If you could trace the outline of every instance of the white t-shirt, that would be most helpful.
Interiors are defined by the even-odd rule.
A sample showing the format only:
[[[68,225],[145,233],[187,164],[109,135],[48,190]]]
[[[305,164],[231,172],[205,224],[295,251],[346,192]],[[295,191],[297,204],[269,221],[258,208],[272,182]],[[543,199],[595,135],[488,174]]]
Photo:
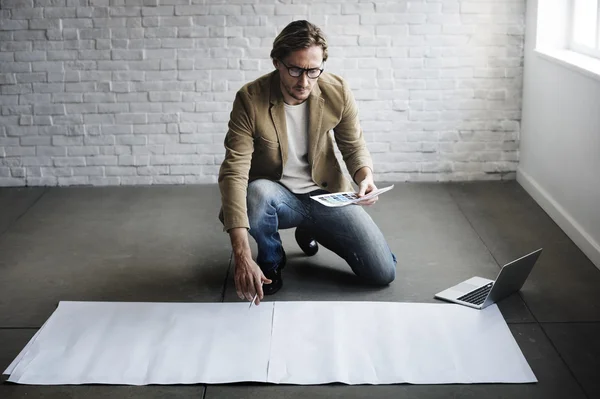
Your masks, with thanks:
[[[308,103],[306,101],[298,105],[289,105],[284,103],[286,119],[288,142],[288,152],[287,161],[283,168],[283,173],[280,182],[292,192],[298,194],[303,194],[320,188],[312,181],[310,164],[308,162]]]

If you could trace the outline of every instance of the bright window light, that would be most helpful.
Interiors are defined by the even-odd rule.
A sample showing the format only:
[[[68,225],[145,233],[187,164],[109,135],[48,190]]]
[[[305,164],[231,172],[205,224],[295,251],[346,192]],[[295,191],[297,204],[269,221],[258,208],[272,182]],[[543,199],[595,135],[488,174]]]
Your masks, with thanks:
[[[598,5],[598,0],[574,0],[573,19],[573,41],[578,44],[593,48],[597,47]]]
[[[571,50],[588,55],[600,58],[600,0],[573,0],[572,17],[572,25]]]

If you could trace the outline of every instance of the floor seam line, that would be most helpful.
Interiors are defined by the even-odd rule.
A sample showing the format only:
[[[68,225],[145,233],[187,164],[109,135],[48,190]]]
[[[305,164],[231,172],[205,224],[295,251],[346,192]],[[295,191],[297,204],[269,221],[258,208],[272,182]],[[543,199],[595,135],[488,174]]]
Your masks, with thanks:
[[[494,260],[497,266],[501,269],[502,267],[496,258],[491,250],[485,242],[459,203],[456,199],[452,194],[451,190],[446,187],[447,192],[456,205],[459,210],[472,229],[476,234],[480,241],[484,246],[489,254]],[[535,323],[540,323],[539,321],[532,311],[529,306],[524,299],[522,295],[520,290],[516,292],[519,297],[528,311],[532,317]]]
[[[228,266],[223,284],[223,287],[221,293],[221,302],[223,303],[225,298],[227,287],[227,283],[229,279],[230,272],[233,259],[233,251],[231,251]]]
[[[596,321],[541,321],[538,323],[543,324],[600,324],[600,320]]]
[[[543,325],[540,322],[540,327],[544,335],[548,340],[550,344],[565,366],[580,388],[582,392],[586,398],[591,399],[588,395],[582,384],[579,380],[562,355],[559,351],[555,344],[549,336],[546,331]]]
[[[11,326],[7,327],[0,327],[0,330],[26,330],[39,329],[42,327],[30,327],[32,326],[26,327],[18,327]]]
[[[457,207],[460,212],[471,228],[476,234],[482,244],[483,244],[487,251],[494,260],[494,261],[499,268],[501,267],[498,261],[473,224],[450,190],[446,186],[445,188],[448,194]]]
[[[21,213],[16,219],[9,223],[7,227],[2,231],[0,231],[0,237],[1,237],[11,229],[11,227],[15,225],[26,213],[28,213],[31,208],[45,195],[49,188],[45,187],[39,196]]]

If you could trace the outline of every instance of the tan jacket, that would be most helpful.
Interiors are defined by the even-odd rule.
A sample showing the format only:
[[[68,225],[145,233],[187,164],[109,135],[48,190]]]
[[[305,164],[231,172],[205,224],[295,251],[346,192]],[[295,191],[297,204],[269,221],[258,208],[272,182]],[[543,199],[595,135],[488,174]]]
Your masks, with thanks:
[[[236,94],[224,143],[226,150],[225,158],[220,168],[218,180],[222,198],[221,220],[225,231],[237,227],[249,228],[246,198],[248,182],[261,178],[277,181],[281,178],[283,167],[287,160],[288,141],[283,97],[280,88],[279,71],[274,71],[242,87]],[[311,167],[312,178],[317,185],[330,192],[353,191],[351,183],[343,174],[334,152],[334,144],[329,131],[333,130],[336,142],[349,172],[353,176],[360,168],[367,166],[373,169],[372,159],[367,149],[359,122],[357,106],[346,82],[340,77],[324,72],[319,78],[308,99],[309,124],[308,133],[308,162]]]

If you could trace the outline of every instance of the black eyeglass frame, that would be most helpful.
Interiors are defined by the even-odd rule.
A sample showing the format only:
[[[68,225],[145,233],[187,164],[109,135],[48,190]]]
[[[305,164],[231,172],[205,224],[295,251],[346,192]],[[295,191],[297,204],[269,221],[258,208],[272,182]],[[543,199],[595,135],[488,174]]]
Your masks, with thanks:
[[[288,73],[291,77],[298,78],[302,76],[305,72],[309,79],[316,79],[321,75],[324,70],[324,62],[322,63],[323,67],[321,68],[310,68],[308,69],[302,68],[295,66],[287,66],[283,61],[279,60],[286,68],[288,71]],[[312,77],[309,75],[310,71],[319,71],[319,75]],[[295,69],[301,71],[297,76],[294,76],[291,71],[291,69]]]

